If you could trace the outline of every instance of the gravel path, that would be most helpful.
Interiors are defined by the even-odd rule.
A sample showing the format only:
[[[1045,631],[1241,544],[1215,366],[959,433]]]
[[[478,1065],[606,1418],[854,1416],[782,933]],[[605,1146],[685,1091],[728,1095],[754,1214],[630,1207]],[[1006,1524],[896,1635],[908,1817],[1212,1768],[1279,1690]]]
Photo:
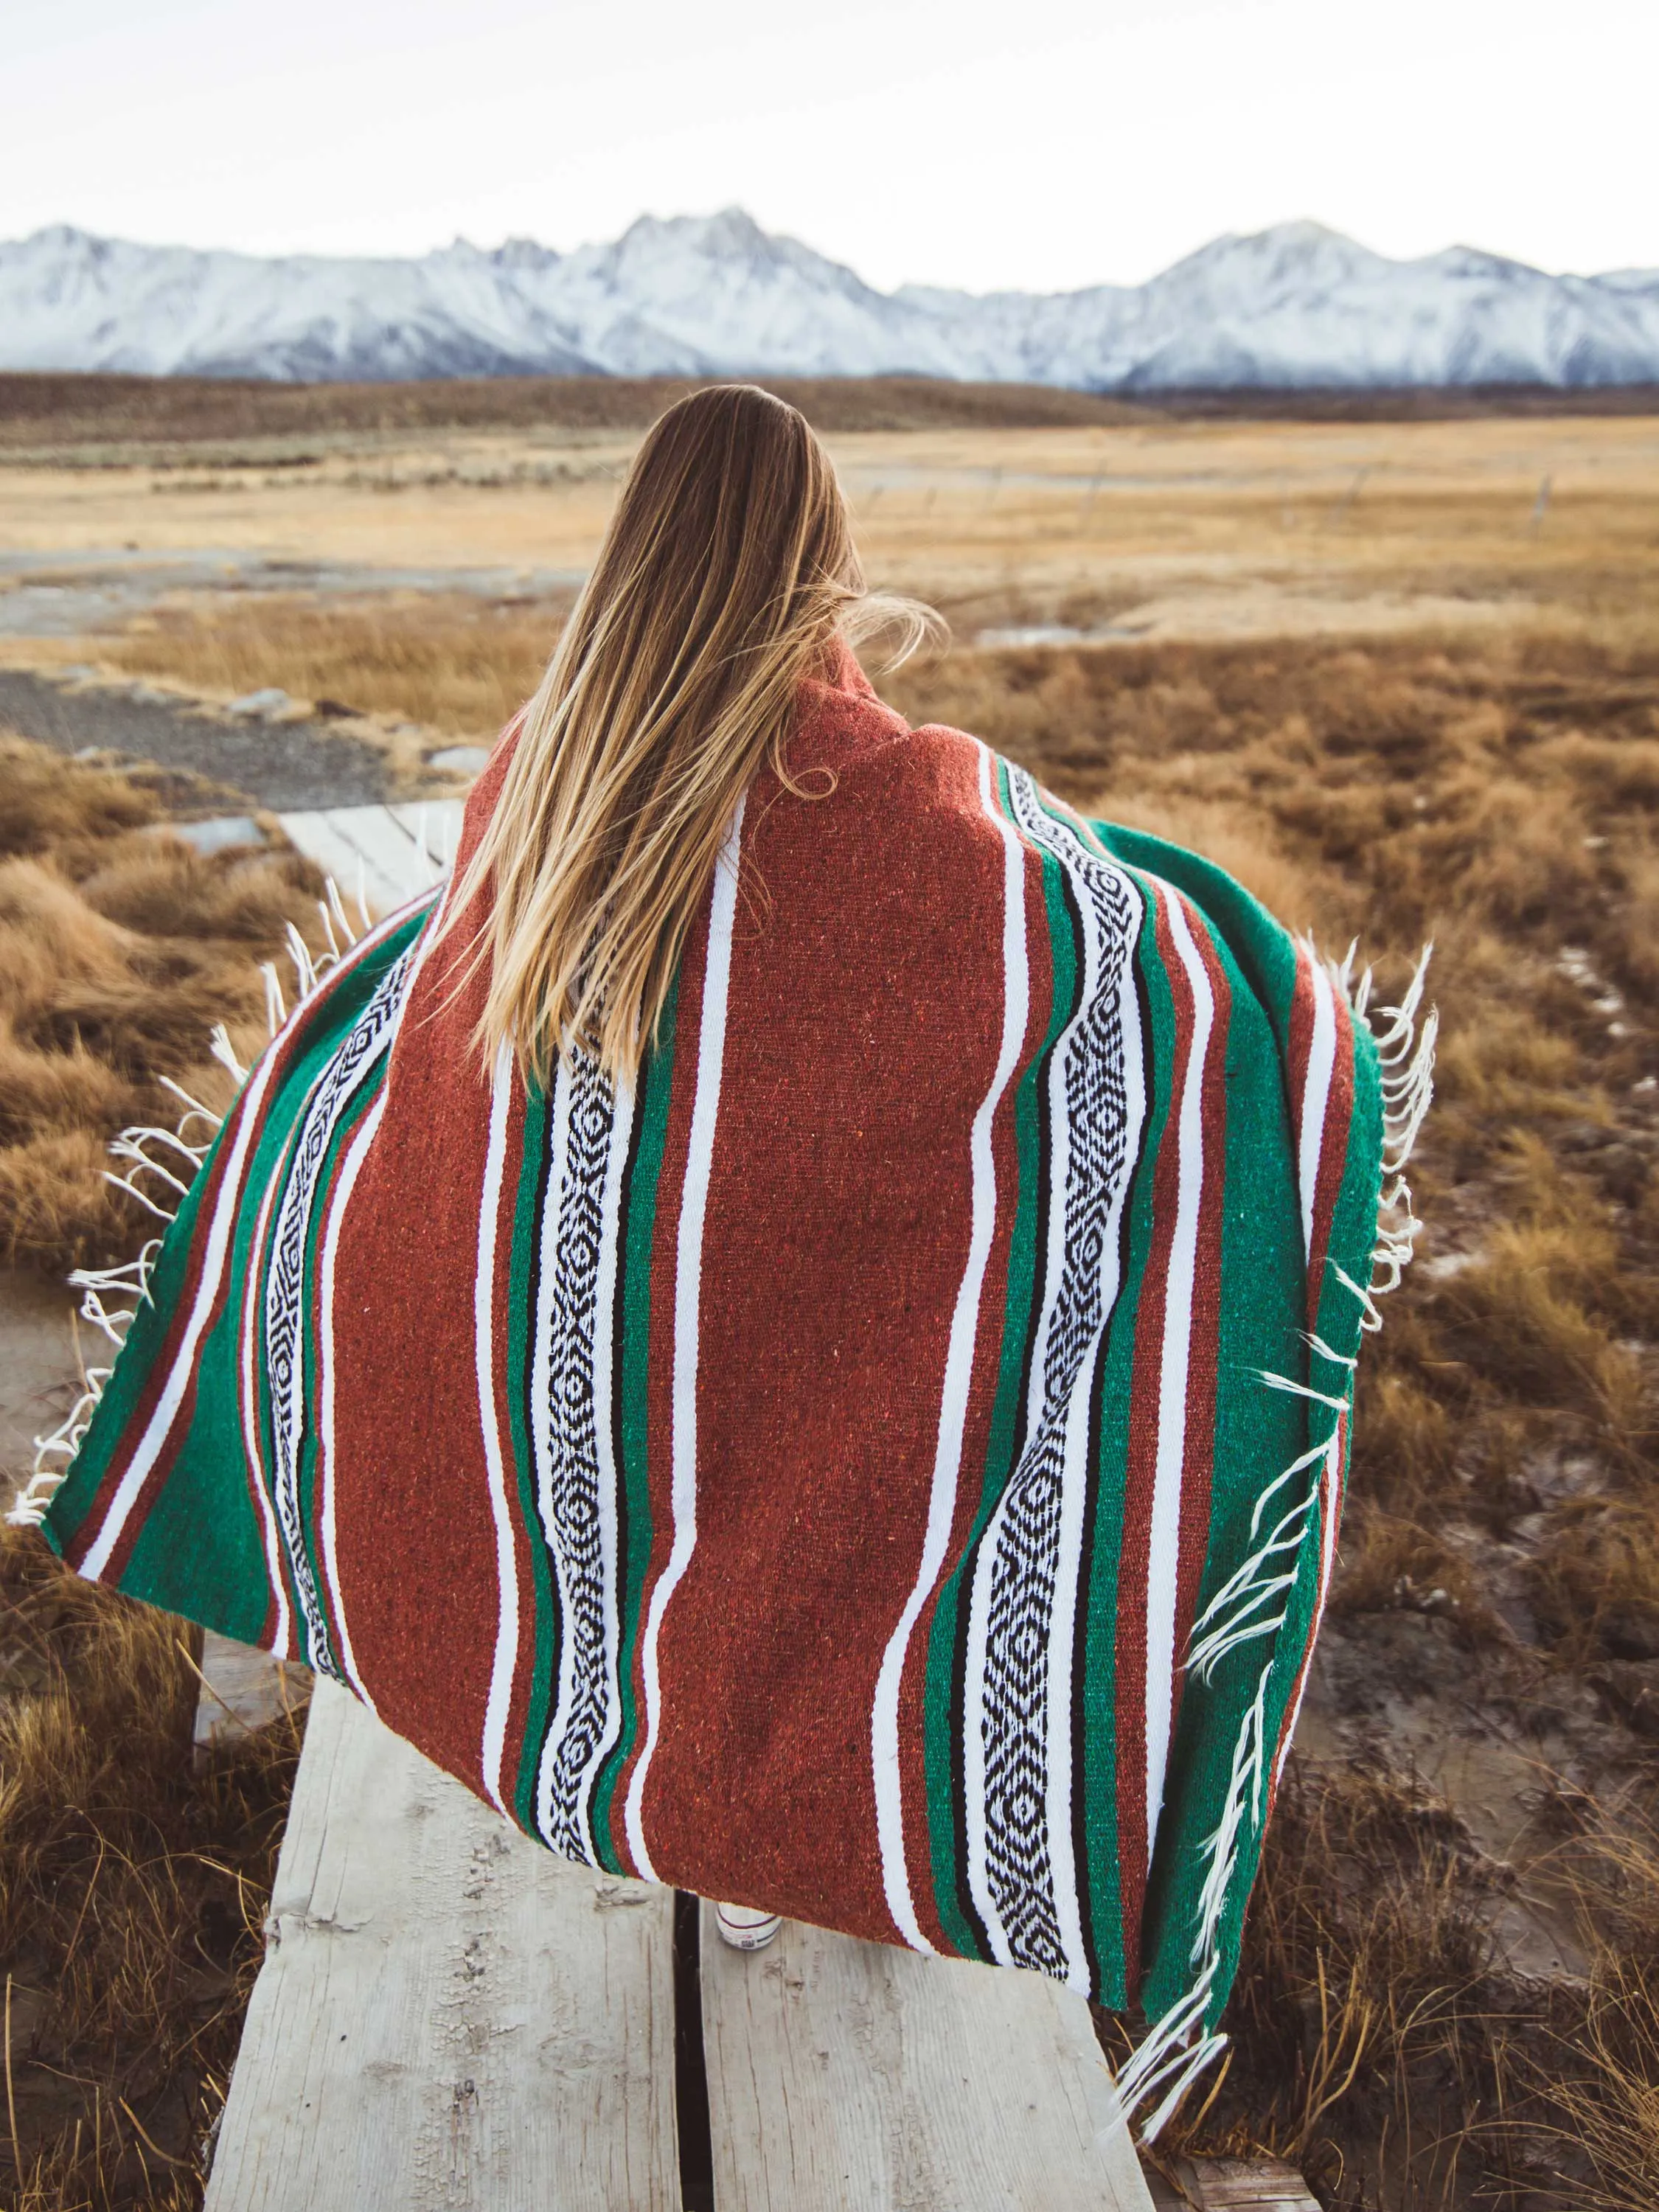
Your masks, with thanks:
[[[386,762],[376,747],[323,726],[219,716],[155,696],[135,697],[117,688],[58,684],[30,673],[0,670],[0,725],[64,753],[75,753],[87,748],[107,748],[168,768],[190,771],[241,793],[255,808],[287,811],[383,802],[392,792]]]

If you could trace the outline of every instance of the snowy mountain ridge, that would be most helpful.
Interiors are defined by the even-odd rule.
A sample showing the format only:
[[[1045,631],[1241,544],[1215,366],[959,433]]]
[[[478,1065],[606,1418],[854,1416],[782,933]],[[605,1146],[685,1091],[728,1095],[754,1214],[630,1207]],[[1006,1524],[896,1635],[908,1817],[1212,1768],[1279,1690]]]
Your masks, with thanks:
[[[0,368],[365,380],[518,374],[654,375],[911,374],[1128,392],[1164,388],[1426,386],[1510,382],[1581,386],[1659,381],[1659,269],[1558,276],[1461,246],[1415,261],[1394,261],[1310,221],[1217,239],[1142,285],[980,295],[915,284],[883,294],[853,271],[732,208],[707,217],[640,218],[617,240],[562,253],[523,238],[486,251],[463,240],[417,258],[277,256],[143,246],[57,225],[0,246]]]

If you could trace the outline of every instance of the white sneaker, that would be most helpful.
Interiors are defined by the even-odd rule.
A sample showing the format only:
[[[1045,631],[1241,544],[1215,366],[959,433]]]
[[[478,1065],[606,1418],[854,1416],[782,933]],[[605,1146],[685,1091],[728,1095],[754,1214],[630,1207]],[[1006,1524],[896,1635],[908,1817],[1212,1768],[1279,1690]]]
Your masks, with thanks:
[[[775,1938],[781,1924],[781,1916],[730,1904],[721,1903],[715,1905],[718,1935],[727,1946],[742,1952],[755,1952],[765,1947]]]

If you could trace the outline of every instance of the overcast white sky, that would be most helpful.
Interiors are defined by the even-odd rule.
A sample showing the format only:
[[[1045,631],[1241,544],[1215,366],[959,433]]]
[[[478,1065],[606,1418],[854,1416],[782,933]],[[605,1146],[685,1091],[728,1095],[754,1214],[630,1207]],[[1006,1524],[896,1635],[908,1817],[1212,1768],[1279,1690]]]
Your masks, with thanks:
[[[906,280],[1042,289],[1143,278],[1217,234],[1310,215],[1397,256],[1461,241],[1575,270],[1659,264],[1655,104],[1659,78],[1659,0],[837,0],[808,9],[783,0],[0,0],[0,237],[60,221],[135,239],[271,250],[416,252],[462,234],[486,246],[522,234],[562,248],[615,235],[639,213],[702,213],[734,202],[887,286]]]

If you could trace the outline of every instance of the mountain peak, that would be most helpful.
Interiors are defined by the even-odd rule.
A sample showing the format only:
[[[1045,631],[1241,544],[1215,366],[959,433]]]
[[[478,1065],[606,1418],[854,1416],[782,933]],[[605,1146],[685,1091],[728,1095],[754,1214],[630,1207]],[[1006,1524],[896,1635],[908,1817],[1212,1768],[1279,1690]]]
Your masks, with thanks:
[[[556,266],[562,258],[556,250],[544,246],[533,239],[526,236],[508,238],[488,257],[496,267],[514,270],[543,270]]]
[[[1224,234],[1172,266],[1152,283],[1162,283],[1195,274],[1209,275],[1223,268],[1241,273],[1247,282],[1283,283],[1310,280],[1323,283],[1340,280],[1388,264],[1383,258],[1341,233],[1306,218],[1284,222],[1253,234]]]
[[[914,285],[890,295],[734,205],[702,216],[640,216],[616,241],[562,254],[522,236],[486,251],[463,240],[419,258],[252,255],[137,246],[57,224],[0,249],[0,368],[176,373],[390,378],[510,373],[911,374],[1044,382],[1103,390],[1215,386],[1351,386],[1524,381],[1571,385],[1659,380],[1659,284],[1650,272],[1562,279],[1461,246],[1419,261],[1394,261],[1309,218],[1217,239],[1140,286],[1102,285],[1058,295],[1006,292],[983,296]]]
[[[768,234],[744,209],[733,205],[706,216],[685,215],[665,217],[644,213],[631,223],[613,247],[600,250],[622,257],[676,255],[717,261],[754,263],[777,258],[789,242]]]

